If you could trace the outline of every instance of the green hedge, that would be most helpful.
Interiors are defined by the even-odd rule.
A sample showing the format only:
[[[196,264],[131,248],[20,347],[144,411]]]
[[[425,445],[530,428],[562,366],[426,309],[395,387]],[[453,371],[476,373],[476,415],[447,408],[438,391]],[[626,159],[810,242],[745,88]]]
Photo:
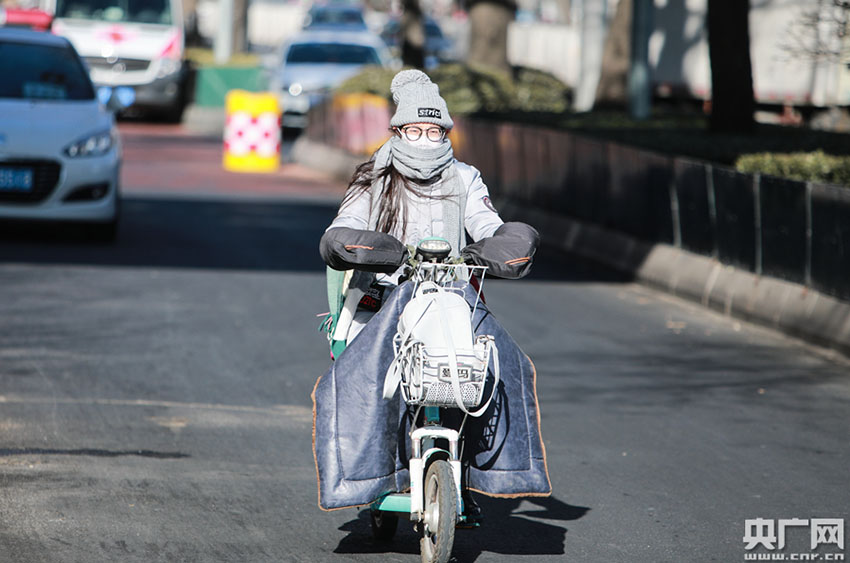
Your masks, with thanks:
[[[850,186],[850,156],[837,156],[829,155],[820,150],[815,152],[782,154],[776,153],[760,153],[743,155],[735,162],[736,169],[742,172],[767,174],[802,181],[809,181],[821,183],[845,185]]]
[[[570,92],[566,86],[553,76],[542,71],[520,67],[515,68],[511,76],[456,63],[442,65],[428,72],[429,76],[439,85],[441,94],[446,100],[450,113],[457,115],[466,115],[484,112],[497,114],[515,111],[528,112],[546,112],[561,113],[567,110]],[[371,93],[390,99],[390,84],[397,71],[375,67],[369,67],[341,84],[336,91],[340,93]]]

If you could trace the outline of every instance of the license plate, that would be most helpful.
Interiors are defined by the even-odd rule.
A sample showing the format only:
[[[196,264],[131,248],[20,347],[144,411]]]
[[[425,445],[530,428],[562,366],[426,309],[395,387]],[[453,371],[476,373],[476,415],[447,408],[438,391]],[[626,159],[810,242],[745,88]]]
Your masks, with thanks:
[[[32,190],[33,186],[33,169],[16,167],[0,166],[0,191],[15,191],[28,192]]]

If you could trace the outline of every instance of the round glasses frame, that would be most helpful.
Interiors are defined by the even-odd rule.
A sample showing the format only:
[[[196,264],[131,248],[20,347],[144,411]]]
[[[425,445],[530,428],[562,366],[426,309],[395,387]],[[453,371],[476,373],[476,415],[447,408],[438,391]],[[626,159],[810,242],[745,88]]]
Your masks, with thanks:
[[[441,141],[445,138],[446,132],[442,127],[431,127],[424,130],[420,127],[416,126],[408,126],[400,128],[400,130],[408,140],[414,142],[420,139],[424,133],[429,140],[433,142]]]

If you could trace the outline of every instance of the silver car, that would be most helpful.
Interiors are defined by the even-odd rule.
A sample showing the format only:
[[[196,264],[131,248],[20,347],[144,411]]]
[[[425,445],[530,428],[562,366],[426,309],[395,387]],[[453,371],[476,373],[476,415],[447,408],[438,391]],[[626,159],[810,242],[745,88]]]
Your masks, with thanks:
[[[384,43],[376,34],[366,32],[316,30],[302,32],[285,44],[281,51],[279,63],[270,80],[271,91],[279,92],[279,101],[283,115],[282,121],[283,127],[300,128],[306,127],[308,110],[325,98],[332,89],[368,65],[390,66],[393,62]]]

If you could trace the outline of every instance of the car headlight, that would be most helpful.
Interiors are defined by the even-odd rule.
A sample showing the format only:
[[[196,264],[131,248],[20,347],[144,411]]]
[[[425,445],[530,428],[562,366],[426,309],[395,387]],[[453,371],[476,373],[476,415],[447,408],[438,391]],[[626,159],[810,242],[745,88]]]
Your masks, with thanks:
[[[160,64],[159,69],[157,73],[157,78],[163,78],[172,74],[177,73],[181,69],[182,65],[182,61],[179,59],[165,58],[160,59]]]
[[[111,150],[115,143],[114,135],[111,129],[104,131],[100,131],[84,137],[72,143],[66,147],[64,151],[66,155],[73,158],[80,157],[88,157],[101,156]]]
[[[303,88],[301,84],[299,83],[294,83],[289,86],[288,90],[289,94],[293,96],[297,96],[301,94],[303,92]]]

